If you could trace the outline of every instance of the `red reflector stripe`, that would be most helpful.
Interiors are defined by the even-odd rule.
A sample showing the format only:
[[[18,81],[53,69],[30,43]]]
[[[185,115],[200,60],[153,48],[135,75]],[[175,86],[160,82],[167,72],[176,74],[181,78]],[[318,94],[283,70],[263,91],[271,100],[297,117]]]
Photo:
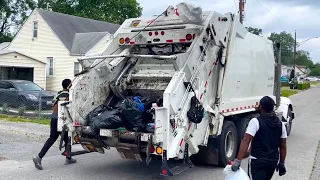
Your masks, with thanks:
[[[184,140],[183,138],[180,142],[180,145],[181,147]]]
[[[135,42],[130,42],[130,44],[135,44]]]
[[[212,72],[212,71],[211,69],[208,76],[211,76]]]
[[[180,42],[186,42],[186,39],[180,39]]]
[[[204,87],[206,87],[208,83],[206,80]]]
[[[191,124],[189,124],[188,128],[188,132],[190,130],[191,126]]]
[[[172,43],[174,41],[172,40],[166,40],[167,43]]]
[[[200,101],[201,100],[203,96],[203,92],[200,97]]]

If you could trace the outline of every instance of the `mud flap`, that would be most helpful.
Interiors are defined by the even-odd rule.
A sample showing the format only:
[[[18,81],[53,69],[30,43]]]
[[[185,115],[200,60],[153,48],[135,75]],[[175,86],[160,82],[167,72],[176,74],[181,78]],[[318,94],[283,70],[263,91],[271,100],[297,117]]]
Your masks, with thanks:
[[[165,150],[163,150],[163,155],[161,170],[160,175],[165,176],[172,176],[177,175],[181,173],[190,168],[194,167],[194,166],[190,160],[189,154],[188,151],[188,143],[185,144],[184,158],[183,163],[182,165],[171,168],[169,167],[167,159],[167,151]]]

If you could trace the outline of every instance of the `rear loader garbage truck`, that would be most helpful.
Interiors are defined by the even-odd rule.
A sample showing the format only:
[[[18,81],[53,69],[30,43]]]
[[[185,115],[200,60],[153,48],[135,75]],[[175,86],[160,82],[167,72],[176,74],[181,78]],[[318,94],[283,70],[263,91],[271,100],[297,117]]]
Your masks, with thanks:
[[[149,164],[153,156],[162,156],[162,165],[159,169],[161,175],[170,176],[177,174],[193,166],[194,161],[214,165],[224,166],[234,159],[247,125],[251,118],[258,116],[259,99],[267,95],[273,98],[276,103],[275,111],[290,132],[294,116],[292,103],[288,98],[280,97],[280,44],[275,44],[267,39],[248,32],[232,13],[223,14],[213,11],[204,11],[199,7],[184,3],[180,3],[176,7],[171,6],[159,16],[148,18],[134,18],[125,20],[109,42],[104,53],[96,56],[86,56],[78,59],[84,69],[75,78],[70,89],[70,100],[59,104],[59,113],[58,128],[63,134],[68,133],[69,141],[63,154],[73,156],[86,153],[97,152],[103,154],[110,148],[116,148],[121,157],[127,159],[134,159]],[[169,160],[182,160],[180,166],[170,167]],[[80,144],[84,150],[80,151],[72,151],[72,146],[76,143]]]

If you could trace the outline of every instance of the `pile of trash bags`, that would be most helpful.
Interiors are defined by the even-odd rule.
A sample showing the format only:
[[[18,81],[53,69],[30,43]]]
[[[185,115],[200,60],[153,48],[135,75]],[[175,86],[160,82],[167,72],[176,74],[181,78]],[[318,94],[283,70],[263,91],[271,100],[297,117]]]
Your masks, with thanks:
[[[120,104],[113,107],[109,106],[101,105],[96,108],[87,115],[86,119],[93,132],[98,133],[100,129],[115,129],[123,127],[127,129],[125,130],[136,132],[146,132],[150,133],[154,132],[154,127],[153,116],[151,112],[152,102],[148,98],[144,98],[136,96],[130,97],[124,100]]]

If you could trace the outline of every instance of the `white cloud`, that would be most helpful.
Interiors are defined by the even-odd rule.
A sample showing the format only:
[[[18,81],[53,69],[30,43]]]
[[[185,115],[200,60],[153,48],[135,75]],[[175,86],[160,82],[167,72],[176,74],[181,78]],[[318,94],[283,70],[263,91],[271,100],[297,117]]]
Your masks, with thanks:
[[[246,22],[244,22],[245,26],[251,26],[263,29],[264,36],[266,36],[274,32],[286,31],[290,33],[294,33],[294,30],[297,30],[298,43],[300,39],[306,39],[319,36],[320,38],[320,6],[319,8],[320,0],[298,0],[300,1],[292,0],[252,0],[246,2],[245,9]],[[221,13],[233,12],[237,12],[235,2],[238,6],[238,0],[187,0],[184,2],[189,2],[195,5],[200,5],[205,10],[217,11]],[[159,1],[143,0],[137,0],[143,8],[143,16],[149,16],[161,14],[169,5],[175,5],[183,1],[181,0],[163,0]],[[307,42],[299,48],[309,51],[314,62],[320,62],[320,39],[315,40],[311,40]]]

